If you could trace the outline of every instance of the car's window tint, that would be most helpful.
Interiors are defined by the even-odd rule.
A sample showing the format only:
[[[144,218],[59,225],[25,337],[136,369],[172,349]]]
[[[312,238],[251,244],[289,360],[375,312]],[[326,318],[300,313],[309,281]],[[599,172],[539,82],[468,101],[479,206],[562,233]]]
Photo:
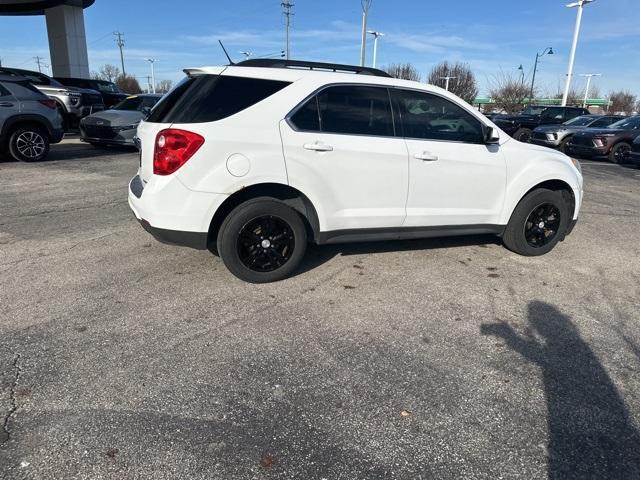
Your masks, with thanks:
[[[254,105],[272,95],[287,86],[288,82],[241,77],[210,75],[199,75],[181,83],[160,102],[149,118],[149,122],[180,123],[193,123],[210,122],[226,118]]]
[[[321,91],[317,96],[318,107],[320,114],[320,125],[322,132],[332,133],[377,136],[394,136],[394,129],[389,94],[386,88],[362,86],[334,86]]]
[[[392,90],[394,96],[400,112],[404,136],[411,138],[450,141],[456,141],[470,143],[483,143],[482,125],[479,120],[461,107],[442,97],[428,93],[405,90]]]
[[[557,108],[551,107],[546,109],[542,112],[541,117],[547,119],[559,120],[563,120],[565,112],[563,108]]]
[[[610,117],[603,117],[594,122],[590,125],[590,127],[595,128],[599,128],[606,127],[618,120],[618,119]]]
[[[291,122],[298,130],[311,131],[320,131],[320,118],[318,106],[318,100],[317,96],[314,96],[300,107],[291,118]]]

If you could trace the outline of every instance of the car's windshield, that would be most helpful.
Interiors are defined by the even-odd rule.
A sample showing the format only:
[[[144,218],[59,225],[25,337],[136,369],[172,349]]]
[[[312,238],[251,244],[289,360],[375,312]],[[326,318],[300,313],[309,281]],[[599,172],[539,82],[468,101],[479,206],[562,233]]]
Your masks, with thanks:
[[[614,123],[605,128],[614,129],[628,129],[628,130],[640,128],[640,116],[636,116],[632,117],[629,117]]]
[[[158,101],[161,97],[134,96],[130,96],[121,102],[117,104],[113,107],[114,110],[141,111],[146,108],[152,108]]]
[[[540,115],[542,111],[546,109],[548,107],[540,106],[529,106],[521,113],[528,115]]]
[[[119,89],[114,83],[106,81],[95,81],[96,88],[101,92],[106,93],[120,93]]]
[[[575,118],[574,118],[564,123],[564,125],[577,126],[586,126],[593,122],[593,121],[597,119],[597,117],[585,116],[580,116]]]

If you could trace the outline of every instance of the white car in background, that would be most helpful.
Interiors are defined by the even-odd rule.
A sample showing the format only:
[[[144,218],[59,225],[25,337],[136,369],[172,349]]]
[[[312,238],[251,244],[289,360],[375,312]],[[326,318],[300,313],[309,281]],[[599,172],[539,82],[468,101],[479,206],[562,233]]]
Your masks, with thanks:
[[[280,280],[293,274],[303,258],[308,241],[318,244],[476,234],[498,234],[508,248],[522,255],[545,255],[570,232],[577,220],[583,194],[583,181],[579,164],[560,152],[513,140],[479,112],[455,96],[438,87],[393,78],[381,71],[362,67],[283,60],[249,60],[235,65],[187,69],[187,77],[159,102],[137,131],[141,150],[140,170],[130,183],[129,204],[142,225],[160,241],[216,251],[233,274],[246,281],[259,283]]]

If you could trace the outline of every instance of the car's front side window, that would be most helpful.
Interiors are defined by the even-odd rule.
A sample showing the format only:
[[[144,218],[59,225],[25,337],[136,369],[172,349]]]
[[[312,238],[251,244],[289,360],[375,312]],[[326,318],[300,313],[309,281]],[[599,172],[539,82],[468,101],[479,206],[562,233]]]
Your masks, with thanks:
[[[483,143],[483,132],[481,122],[463,108],[444,98],[430,93],[407,90],[392,90],[394,98],[400,113],[404,136],[410,138],[471,143]]]

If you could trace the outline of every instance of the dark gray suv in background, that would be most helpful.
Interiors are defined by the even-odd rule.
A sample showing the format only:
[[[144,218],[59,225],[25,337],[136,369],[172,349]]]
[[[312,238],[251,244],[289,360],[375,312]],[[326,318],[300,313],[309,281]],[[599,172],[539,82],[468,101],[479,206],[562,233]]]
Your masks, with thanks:
[[[50,144],[60,142],[64,135],[62,118],[57,108],[56,102],[36,89],[27,78],[16,75],[4,75],[0,72],[0,153],[4,154],[9,153],[14,159],[22,161],[37,161],[42,160],[48,155]]]
[[[546,146],[552,148],[558,148],[564,153],[566,153],[566,146],[575,133],[586,128],[605,128],[614,123],[624,118],[623,116],[609,115],[583,115],[567,121],[561,124],[540,126],[534,129],[530,142],[539,145]]]

